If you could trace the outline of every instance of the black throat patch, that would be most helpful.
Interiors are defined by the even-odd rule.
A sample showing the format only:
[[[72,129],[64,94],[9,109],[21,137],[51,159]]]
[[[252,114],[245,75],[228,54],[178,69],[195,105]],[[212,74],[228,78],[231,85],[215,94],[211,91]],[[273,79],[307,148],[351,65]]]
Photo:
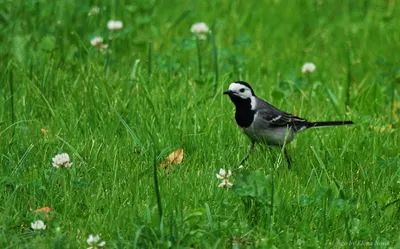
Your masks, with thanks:
[[[243,99],[239,97],[234,95],[230,95],[230,98],[235,105],[236,108],[235,119],[237,123],[240,127],[245,128],[249,127],[253,121],[255,113],[255,111],[251,110],[251,100],[250,98],[246,99]]]

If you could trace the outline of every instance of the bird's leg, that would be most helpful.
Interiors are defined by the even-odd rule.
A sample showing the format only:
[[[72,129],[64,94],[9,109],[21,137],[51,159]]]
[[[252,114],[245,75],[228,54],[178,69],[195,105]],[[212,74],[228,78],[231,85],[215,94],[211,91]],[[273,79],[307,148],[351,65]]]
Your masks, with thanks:
[[[285,157],[287,161],[288,164],[288,168],[290,171],[291,167],[291,159],[287,151],[286,147],[283,147]]]
[[[255,142],[253,141],[252,140],[249,148],[249,154],[252,154],[254,150],[254,148]]]
[[[254,148],[255,142],[253,141],[252,140],[250,145],[249,152],[249,153],[244,157],[240,163],[240,165],[242,165],[247,162],[248,159],[251,153],[252,154],[254,150]]]

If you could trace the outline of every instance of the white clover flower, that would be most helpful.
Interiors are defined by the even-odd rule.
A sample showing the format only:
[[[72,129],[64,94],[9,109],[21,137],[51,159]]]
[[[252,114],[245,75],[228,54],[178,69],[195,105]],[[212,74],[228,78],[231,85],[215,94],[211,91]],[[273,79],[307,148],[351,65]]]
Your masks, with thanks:
[[[110,20],[109,22],[108,20],[107,27],[110,30],[118,30],[123,28],[123,24],[122,21],[112,20]]]
[[[103,38],[98,36],[99,37],[96,37],[92,38],[90,42],[91,42],[91,45],[95,47],[100,51],[102,51],[108,48],[108,44],[103,44]]]
[[[216,174],[216,177],[221,180],[222,180],[222,183],[219,184],[218,187],[225,187],[230,188],[234,185],[230,182],[229,183],[229,178],[232,174],[231,170],[226,170],[221,168],[219,171],[220,172]]]
[[[196,23],[191,26],[191,32],[196,35],[199,39],[203,40],[207,39],[207,35],[210,31],[207,25],[203,22],[198,22],[200,23]]]
[[[63,153],[55,156],[52,160],[53,161],[52,165],[56,168],[68,168],[72,166],[72,162],[71,164],[69,156],[67,153]]]
[[[96,244],[100,239],[101,238],[97,235],[94,235],[90,234],[88,240],[87,238],[87,243],[90,245]]]
[[[219,184],[218,187],[225,188],[223,187],[230,188],[234,185],[226,179],[222,181],[223,182]]]
[[[108,48],[108,44],[102,44],[97,47],[99,50],[100,51],[102,51]]]
[[[301,73],[310,73],[314,72],[316,68],[315,64],[307,62],[308,63],[305,63],[302,67],[301,71],[303,72]]]
[[[244,168],[244,167],[245,166],[241,165],[237,168],[241,169]]]
[[[219,173],[216,174],[216,176],[217,178],[222,180],[224,179],[228,179],[232,174],[231,170],[226,171],[226,170],[221,168],[219,172]]]
[[[90,234],[88,240],[87,238],[87,243],[91,246],[86,249],[92,249],[100,247],[104,247],[106,243],[107,242],[103,241],[99,243],[98,242],[100,241],[100,237],[98,235],[94,235]]]
[[[45,230],[46,228],[46,226],[42,220],[38,220],[31,223],[31,228],[34,230]]]
[[[96,37],[92,38],[90,42],[92,46],[93,46],[97,47],[98,46],[103,42],[103,38],[101,37]]]
[[[90,16],[96,15],[99,14],[100,10],[101,9],[97,6],[93,6],[90,10],[88,14]]]

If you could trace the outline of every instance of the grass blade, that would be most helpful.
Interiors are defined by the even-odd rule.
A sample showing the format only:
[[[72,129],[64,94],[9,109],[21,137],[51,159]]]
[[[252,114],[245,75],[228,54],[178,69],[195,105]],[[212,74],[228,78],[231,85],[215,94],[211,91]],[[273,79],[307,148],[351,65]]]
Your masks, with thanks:
[[[217,83],[219,79],[218,59],[218,52],[215,40],[214,34],[211,31],[210,34],[210,38],[212,43],[213,51],[214,64],[215,78],[215,88],[217,85]]]

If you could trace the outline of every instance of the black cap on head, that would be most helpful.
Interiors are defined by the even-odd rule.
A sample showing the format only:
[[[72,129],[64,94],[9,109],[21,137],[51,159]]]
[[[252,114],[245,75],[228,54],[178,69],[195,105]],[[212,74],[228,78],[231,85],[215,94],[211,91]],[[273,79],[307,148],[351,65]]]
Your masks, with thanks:
[[[254,96],[255,96],[254,92],[252,88],[247,82],[243,81],[235,81],[234,83],[242,84],[243,85],[249,88]]]

